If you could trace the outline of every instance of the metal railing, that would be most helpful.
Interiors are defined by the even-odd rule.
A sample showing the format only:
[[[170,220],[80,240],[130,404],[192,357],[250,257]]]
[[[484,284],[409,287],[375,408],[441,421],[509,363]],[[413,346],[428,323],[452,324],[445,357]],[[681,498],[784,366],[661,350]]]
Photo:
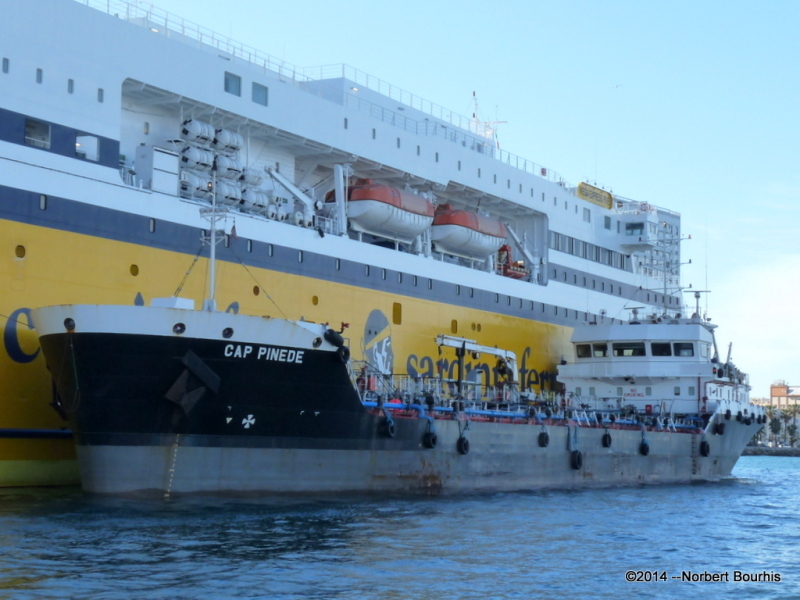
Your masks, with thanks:
[[[290,83],[304,89],[368,114],[372,117],[418,135],[438,136],[486,155],[512,167],[560,184],[571,194],[575,195],[574,189],[556,172],[534,162],[496,147],[490,136],[490,130],[486,124],[459,114],[404,90],[381,79],[344,64],[302,68],[158,8],[149,2],[137,0],[74,0],[80,3],[146,28],[155,33],[202,48],[212,48],[225,54],[225,58],[241,60],[264,71],[276,73]],[[316,85],[311,89],[303,84],[339,78],[345,79],[365,88],[372,90],[433,117],[438,121],[417,120],[375,103],[359,98],[356,92],[334,85]]]

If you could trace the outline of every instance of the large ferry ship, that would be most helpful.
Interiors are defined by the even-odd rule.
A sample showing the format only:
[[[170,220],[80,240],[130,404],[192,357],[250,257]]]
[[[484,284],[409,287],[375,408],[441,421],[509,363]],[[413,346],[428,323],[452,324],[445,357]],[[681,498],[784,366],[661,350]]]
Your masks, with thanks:
[[[76,404],[55,392],[33,329],[32,308],[58,304],[149,305],[152,299],[173,295],[202,298],[212,286],[219,311],[235,315],[270,316],[299,323],[328,323],[347,340],[348,357],[382,376],[402,373],[413,379],[457,380],[457,370],[491,388],[503,383],[503,369],[490,360],[440,354],[439,335],[467,338],[477,345],[505,348],[519,356],[514,377],[526,398],[553,399],[558,364],[574,361],[571,331],[594,321],[621,325],[634,305],[649,315],[675,315],[683,310],[680,288],[680,216],[672,211],[616,195],[586,183],[570,184],[549,168],[499,149],[487,125],[451,112],[347,66],[303,70],[144,3],[114,0],[8,0],[0,29],[0,217],[3,244],[1,313],[5,321],[0,367],[0,485],[65,484],[78,477],[68,424]],[[215,250],[218,265],[210,279],[206,274],[210,225],[205,212],[212,197],[228,209],[220,226],[225,232]],[[699,385],[675,390],[675,398],[699,404],[704,401]],[[620,397],[641,393],[624,385]]]

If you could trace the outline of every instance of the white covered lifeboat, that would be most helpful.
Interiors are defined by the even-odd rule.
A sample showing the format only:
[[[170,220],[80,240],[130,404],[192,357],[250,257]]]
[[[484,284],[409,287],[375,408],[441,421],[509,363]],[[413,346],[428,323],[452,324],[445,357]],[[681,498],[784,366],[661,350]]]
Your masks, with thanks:
[[[347,215],[352,229],[383,237],[409,242],[422,233],[431,225],[434,215],[433,205],[429,200],[418,194],[408,191],[402,191],[390,186],[376,183],[370,179],[358,179],[353,187],[349,187],[347,210]]]
[[[454,209],[450,204],[443,204],[437,207],[431,230],[431,238],[435,245],[435,249],[440,252],[469,258],[484,259],[498,251],[506,242],[506,228],[502,223],[495,219],[478,215],[469,211]]]

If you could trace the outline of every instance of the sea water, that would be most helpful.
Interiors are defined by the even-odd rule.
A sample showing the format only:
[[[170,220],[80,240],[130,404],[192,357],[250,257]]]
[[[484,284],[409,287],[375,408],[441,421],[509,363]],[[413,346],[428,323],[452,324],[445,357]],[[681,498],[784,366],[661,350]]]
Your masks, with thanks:
[[[0,490],[0,599],[222,599],[226,598],[347,599],[634,598],[800,598],[800,458],[742,457],[730,479],[714,483],[436,497],[340,497],[261,499],[192,498],[161,502],[89,497],[76,490]]]

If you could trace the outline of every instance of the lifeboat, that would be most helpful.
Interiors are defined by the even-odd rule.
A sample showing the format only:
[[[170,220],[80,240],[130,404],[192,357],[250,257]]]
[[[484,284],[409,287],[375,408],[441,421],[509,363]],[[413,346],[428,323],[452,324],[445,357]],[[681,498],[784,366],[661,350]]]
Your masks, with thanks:
[[[354,186],[349,188],[348,195],[347,216],[353,230],[398,240],[409,242],[422,233],[431,225],[434,217],[434,211],[432,203],[422,196],[408,191],[402,191],[390,186],[376,183],[369,179],[359,179]]]
[[[469,211],[454,209],[450,204],[443,204],[437,207],[431,230],[431,238],[438,252],[474,259],[484,259],[496,252],[505,244],[507,234],[505,226],[498,220],[478,215]]]

